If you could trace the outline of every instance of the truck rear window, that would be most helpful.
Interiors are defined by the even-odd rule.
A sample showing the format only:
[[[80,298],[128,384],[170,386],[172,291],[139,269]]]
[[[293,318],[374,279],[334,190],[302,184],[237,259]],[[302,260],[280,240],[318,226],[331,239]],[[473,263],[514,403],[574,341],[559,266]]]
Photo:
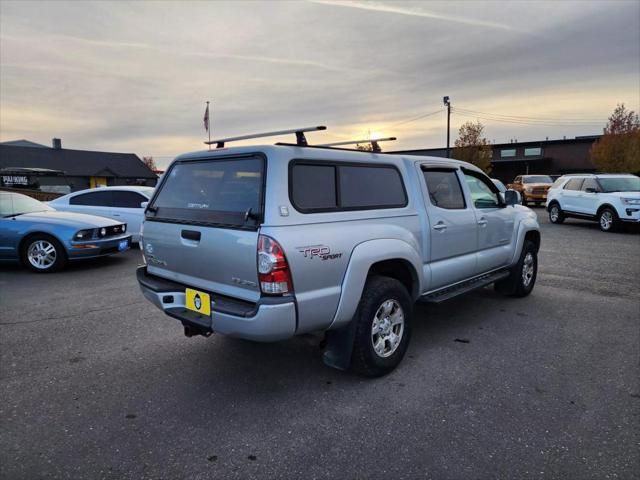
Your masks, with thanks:
[[[264,161],[261,157],[253,156],[230,159],[176,162],[167,173],[158,193],[147,211],[147,219],[156,220],[199,223],[251,228],[257,226],[262,216]]]

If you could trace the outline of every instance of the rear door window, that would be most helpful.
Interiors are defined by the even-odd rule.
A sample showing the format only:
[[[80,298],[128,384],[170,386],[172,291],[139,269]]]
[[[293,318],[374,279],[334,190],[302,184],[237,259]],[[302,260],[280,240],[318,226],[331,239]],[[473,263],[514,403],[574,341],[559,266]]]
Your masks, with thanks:
[[[592,189],[596,191],[600,191],[600,188],[596,179],[594,178],[586,178],[583,183],[581,187],[582,191],[586,191],[588,189]]]
[[[428,169],[423,172],[427,186],[430,200],[434,206],[445,209],[465,209],[465,202],[461,186],[455,170],[436,170]]]
[[[124,208],[141,208],[141,203],[149,200],[142,195],[131,191],[113,190],[113,202],[115,207]]]
[[[570,190],[579,191],[583,182],[583,178],[574,178],[570,180],[569,180],[565,186],[564,189],[566,190]]]
[[[111,191],[100,191],[96,192],[93,192],[77,195],[69,199],[69,203],[72,205],[97,206],[107,206],[111,207],[114,206]]]
[[[147,219],[185,223],[190,222],[221,226],[248,228],[255,228],[262,217],[263,201],[263,184],[265,163],[262,157],[252,156],[248,157],[177,162],[171,168],[148,210]]]

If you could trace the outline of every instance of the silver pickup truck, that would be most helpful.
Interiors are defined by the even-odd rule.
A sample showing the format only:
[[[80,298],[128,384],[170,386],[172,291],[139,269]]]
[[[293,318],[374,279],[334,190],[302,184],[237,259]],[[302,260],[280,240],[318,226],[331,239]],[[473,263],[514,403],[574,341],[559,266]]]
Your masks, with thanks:
[[[397,155],[308,146],[304,143],[222,148],[180,155],[169,167],[147,208],[140,245],[145,262],[136,272],[144,296],[168,315],[183,323],[186,336],[216,333],[258,341],[276,341],[311,332],[326,332],[325,364],[371,376],[385,375],[397,366],[405,354],[410,338],[413,305],[416,301],[439,302],[492,283],[499,292],[518,297],[529,295],[535,284],[540,236],[536,213],[519,204],[516,191],[499,192],[490,179],[472,164],[443,158]]]

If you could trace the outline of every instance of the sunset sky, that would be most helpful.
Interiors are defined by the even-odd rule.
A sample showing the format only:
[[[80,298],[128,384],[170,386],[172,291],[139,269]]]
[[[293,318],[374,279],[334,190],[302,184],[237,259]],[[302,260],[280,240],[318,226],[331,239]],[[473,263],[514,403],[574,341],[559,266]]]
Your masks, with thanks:
[[[24,138],[49,145],[52,137],[61,137],[65,148],[128,152],[153,156],[162,167],[177,153],[205,148],[202,120],[206,99],[212,101],[212,137],[311,125],[327,125],[328,131],[309,135],[309,141],[322,143],[366,136],[368,132],[399,137],[392,149],[444,146],[446,119],[441,97],[450,95],[455,111],[452,117],[452,139],[463,121],[479,118],[490,141],[529,140],[601,133],[607,117],[619,101],[636,111],[640,109],[640,1],[615,2],[369,2],[317,1],[265,2],[0,2],[0,141]]]

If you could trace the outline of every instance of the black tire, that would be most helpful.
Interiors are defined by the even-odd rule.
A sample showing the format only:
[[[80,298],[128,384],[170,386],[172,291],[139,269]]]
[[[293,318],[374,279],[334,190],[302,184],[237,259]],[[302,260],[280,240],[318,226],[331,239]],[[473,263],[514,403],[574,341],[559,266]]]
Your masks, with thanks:
[[[37,234],[28,238],[22,245],[20,253],[20,257],[23,264],[32,271],[38,273],[49,273],[58,271],[66,265],[67,261],[66,251],[60,242],[52,236],[45,234]],[[30,249],[41,250],[38,246],[51,246],[53,250],[53,260],[40,267],[37,266],[37,261],[31,262],[29,255]]]
[[[555,224],[559,224],[563,223],[566,218],[560,206],[556,201],[549,206],[549,219],[551,223]]]
[[[356,329],[351,364],[351,369],[359,374],[370,377],[378,377],[389,373],[400,363],[406,352],[410,340],[413,303],[409,294],[404,286],[398,281],[392,278],[379,276],[372,276],[367,281],[359,305],[353,320],[356,324]],[[385,314],[384,310],[391,303],[392,307],[391,312],[401,313],[403,320],[402,330],[392,326],[388,331],[397,333],[401,332],[399,342],[392,352],[392,340],[381,340],[380,334],[376,336],[373,332],[374,320]],[[389,345],[389,356],[382,356],[377,353],[374,347],[374,337],[383,342],[385,351]],[[387,315],[384,321],[388,322],[395,314]],[[401,307],[401,312],[395,307]],[[376,344],[381,345],[377,340]]]
[[[528,203],[525,195],[523,193],[522,196],[522,205],[524,206],[528,206]]]
[[[598,222],[600,229],[604,232],[614,232],[618,230],[619,226],[619,220],[615,210],[609,207],[606,207],[598,212]]]
[[[538,264],[536,244],[529,240],[525,240],[520,257],[516,265],[511,271],[509,277],[495,283],[495,289],[500,293],[515,297],[524,297],[530,294],[534,287],[536,281]],[[525,283],[524,269],[525,265],[525,259],[527,259],[527,267],[532,266],[531,274],[527,283]],[[530,255],[530,259],[533,265],[529,265],[528,255]]]

